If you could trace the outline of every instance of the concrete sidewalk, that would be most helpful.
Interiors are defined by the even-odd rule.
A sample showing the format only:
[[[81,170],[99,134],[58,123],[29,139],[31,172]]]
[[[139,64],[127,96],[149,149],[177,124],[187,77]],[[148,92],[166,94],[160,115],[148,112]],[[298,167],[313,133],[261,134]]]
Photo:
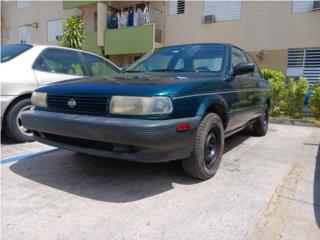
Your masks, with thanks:
[[[220,168],[216,176],[208,181],[200,182],[186,176],[178,163],[149,164],[133,163],[82,155],[62,150],[49,151],[17,158],[17,155],[29,154],[48,149],[48,147],[37,143],[13,144],[7,141],[2,144],[2,161],[10,159],[1,165],[2,186],[2,239],[178,239],[231,239],[275,239],[320,240],[320,128],[313,128],[272,124],[266,137],[253,137],[246,133],[240,133],[226,140],[226,148]]]

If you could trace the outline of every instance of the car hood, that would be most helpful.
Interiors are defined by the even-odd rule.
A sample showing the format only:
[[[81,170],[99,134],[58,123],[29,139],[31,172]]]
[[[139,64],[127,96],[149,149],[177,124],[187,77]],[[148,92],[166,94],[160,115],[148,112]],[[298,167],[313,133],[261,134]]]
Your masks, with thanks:
[[[208,82],[212,82],[216,79],[222,79],[223,75],[219,74],[191,73],[178,74],[168,73],[137,74],[129,73],[124,73],[106,77],[98,77],[82,78],[64,81],[42,87],[36,90],[38,91],[56,94],[75,94],[98,95],[117,95],[140,96],[173,96],[182,95],[189,92],[195,93],[196,92],[203,92],[206,88],[206,91],[211,90],[219,89],[220,81],[214,81],[217,83],[213,85],[213,89],[208,89]]]

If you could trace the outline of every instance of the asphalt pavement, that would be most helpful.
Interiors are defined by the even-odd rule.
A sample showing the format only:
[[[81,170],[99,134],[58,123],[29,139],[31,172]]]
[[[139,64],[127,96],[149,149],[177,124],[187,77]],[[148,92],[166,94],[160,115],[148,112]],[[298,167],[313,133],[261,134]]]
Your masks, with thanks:
[[[272,124],[266,137],[254,137],[248,132],[242,132],[227,139],[225,152],[220,168],[215,177],[207,181],[198,181],[186,175],[178,162],[150,164],[127,162],[84,155],[57,149],[37,143],[17,144],[2,137],[1,176],[1,239],[33,239],[131,239],[204,239],[208,240],[219,239],[241,240],[256,239],[320,240],[320,128],[315,128]]]

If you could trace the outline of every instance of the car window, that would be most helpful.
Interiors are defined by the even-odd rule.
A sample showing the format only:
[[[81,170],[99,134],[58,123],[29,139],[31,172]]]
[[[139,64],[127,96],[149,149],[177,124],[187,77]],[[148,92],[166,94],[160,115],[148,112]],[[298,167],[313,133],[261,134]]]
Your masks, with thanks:
[[[78,55],[78,52],[69,50],[61,49],[57,49],[51,48],[53,49],[48,49],[41,53],[37,59],[34,65],[34,69],[47,72],[54,73],[58,73],[74,75],[83,76],[85,75],[85,70],[83,65]]]
[[[202,72],[200,71],[209,72],[221,72],[224,61],[225,49],[224,45],[215,44],[210,45],[190,45],[169,47],[156,50],[152,53],[146,55],[140,59],[134,64],[125,71],[130,72],[145,72],[168,71],[191,71]]]
[[[33,47],[31,46],[33,45],[25,44],[9,44],[11,45],[2,46],[1,49],[1,62],[5,62],[10,60],[21,54],[26,51]]]
[[[100,76],[114,74],[118,71],[112,66],[112,65],[105,60],[101,58],[91,54],[86,53],[82,53],[84,57],[93,76]]]
[[[232,65],[233,67],[237,65],[242,63],[246,63],[248,62],[246,57],[243,51],[237,48],[234,48],[233,46],[232,51]]]
[[[248,59],[249,62],[254,64],[255,65],[255,69],[253,75],[256,77],[262,78],[262,75],[258,66],[252,57],[247,53],[246,54],[246,55]]]

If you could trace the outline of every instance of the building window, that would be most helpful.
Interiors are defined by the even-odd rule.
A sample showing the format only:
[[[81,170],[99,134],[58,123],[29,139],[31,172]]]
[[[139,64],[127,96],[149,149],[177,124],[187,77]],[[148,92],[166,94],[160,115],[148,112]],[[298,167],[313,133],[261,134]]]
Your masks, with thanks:
[[[31,33],[29,27],[25,26],[22,26],[18,28],[19,42],[20,43],[30,43],[31,41]]]
[[[298,77],[303,76],[307,78],[310,84],[315,84],[319,81],[320,77],[320,48],[309,48],[303,49],[289,49],[288,51],[288,55],[287,76],[290,77]]]
[[[58,20],[48,21],[47,25],[48,35],[48,41],[56,41],[61,38],[62,34],[63,36],[63,31],[62,26],[63,24],[61,19]]]
[[[301,1],[294,0],[293,3],[293,7],[292,9],[293,13],[306,12],[311,11],[316,9],[320,9],[320,1]]]
[[[216,22],[217,21],[224,21],[239,20],[241,16],[241,1],[214,1],[206,0],[204,3],[204,16],[206,16],[213,15]]]
[[[24,8],[29,6],[29,0],[17,0],[17,8]]]
[[[183,0],[179,1],[175,0],[174,1],[170,1],[170,15],[184,14],[185,10],[185,1]]]

